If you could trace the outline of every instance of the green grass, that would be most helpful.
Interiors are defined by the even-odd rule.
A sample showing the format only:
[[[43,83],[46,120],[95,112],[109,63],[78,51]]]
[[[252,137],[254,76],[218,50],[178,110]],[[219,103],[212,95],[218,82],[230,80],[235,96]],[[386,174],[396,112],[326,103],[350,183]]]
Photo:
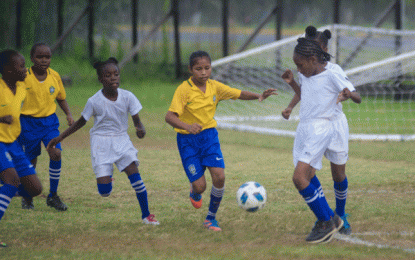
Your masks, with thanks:
[[[131,90],[139,99],[144,106],[140,116],[147,129],[147,136],[139,141],[130,128],[132,141],[139,150],[140,171],[149,193],[150,209],[161,223],[161,226],[144,226],[140,220],[141,214],[133,191],[125,174],[115,171],[113,194],[107,198],[102,198],[98,195],[95,178],[91,168],[88,131],[92,125],[92,120],[83,128],[63,142],[63,165],[59,194],[69,207],[68,212],[58,212],[46,206],[45,197],[48,192],[48,159],[45,150],[39,158],[37,170],[44,187],[43,194],[34,200],[35,208],[32,212],[20,209],[20,198],[14,198],[0,224],[0,239],[8,243],[9,248],[0,248],[0,259],[407,259],[414,258],[414,253],[402,250],[415,248],[414,225],[413,181],[415,147],[414,142],[350,142],[350,158],[347,168],[349,180],[349,197],[347,209],[355,238],[380,245],[390,245],[386,248],[370,247],[337,240],[325,245],[311,245],[304,242],[315,220],[311,212],[292,184],[292,138],[219,130],[219,135],[226,164],[226,191],[217,218],[224,232],[217,233],[206,231],[201,225],[207,212],[211,183],[204,194],[204,204],[198,211],[192,207],[188,199],[189,185],[181,164],[175,140],[175,132],[163,120],[178,82],[168,82],[160,80],[146,80],[135,84],[132,77],[124,80],[121,87]],[[237,189],[244,181],[257,180],[267,189],[268,199],[266,207],[257,213],[247,213],[237,207],[235,195]],[[67,90],[68,102],[77,120],[87,99],[100,89],[100,85],[89,77],[85,82],[79,81]],[[323,169],[318,173],[330,205],[335,205],[328,161],[324,160]],[[63,130],[67,128],[62,112],[58,110]]]

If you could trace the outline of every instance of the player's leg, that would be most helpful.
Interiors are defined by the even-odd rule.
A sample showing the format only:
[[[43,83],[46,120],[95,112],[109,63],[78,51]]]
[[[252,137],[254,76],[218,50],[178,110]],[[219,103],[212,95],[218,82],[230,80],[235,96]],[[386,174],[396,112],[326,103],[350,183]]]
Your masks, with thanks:
[[[156,220],[154,215],[150,213],[148,203],[148,197],[146,188],[137,167],[138,161],[134,161],[128,166],[123,170],[127,175],[134,190],[135,190],[137,199],[139,203],[142,213],[142,219],[144,224],[159,225],[159,222]]]
[[[336,201],[336,208],[335,210],[337,215],[342,219],[344,223],[342,227],[339,231],[339,233],[347,235],[351,234],[351,227],[347,219],[348,215],[345,212],[345,208],[347,199],[348,189],[348,180],[345,172],[346,164],[339,165],[332,163],[331,164],[332,177],[334,182],[334,189]]]
[[[218,231],[222,231],[216,219],[216,214],[219,208],[224,193],[225,187],[225,177],[224,168],[212,167],[208,167],[209,170],[212,177],[212,188],[211,192],[209,208],[206,219],[204,222],[205,227],[211,230]]]
[[[200,143],[196,140],[200,134],[196,135],[177,134],[177,140],[178,148],[182,163],[183,167],[188,178],[190,183],[190,189],[189,198],[193,206],[197,209],[201,208],[202,204],[202,194],[206,189],[206,180],[204,174],[206,167],[202,166],[200,156],[200,149],[197,144]]]

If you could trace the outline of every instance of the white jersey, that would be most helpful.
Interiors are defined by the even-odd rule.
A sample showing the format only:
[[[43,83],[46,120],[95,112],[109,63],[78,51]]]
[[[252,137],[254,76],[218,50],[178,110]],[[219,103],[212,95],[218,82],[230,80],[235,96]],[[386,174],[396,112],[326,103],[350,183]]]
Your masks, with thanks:
[[[347,80],[349,79],[343,70],[339,65],[329,62],[326,63],[328,64],[324,67],[327,69],[335,72],[339,74]],[[342,112],[342,105],[340,101],[336,106],[336,113],[341,114]],[[356,90],[353,85],[349,84],[351,85],[346,86],[351,92],[356,91]]]
[[[126,90],[118,88],[118,96],[116,101],[111,101],[103,95],[102,90],[100,90],[90,98],[89,98],[81,115],[82,115],[87,122],[93,115],[94,119],[94,125],[90,131],[91,136],[93,135],[114,136],[127,135],[128,123],[128,113],[135,116],[142,108],[141,104],[134,94]]]
[[[299,72],[299,76],[301,87],[301,105],[299,115],[301,121],[313,119],[331,119],[335,118],[337,114],[336,110],[337,104],[336,104],[339,93],[345,88],[353,88],[353,86],[348,79],[342,76],[341,74],[331,70],[326,70],[318,74],[310,77],[306,77]]]

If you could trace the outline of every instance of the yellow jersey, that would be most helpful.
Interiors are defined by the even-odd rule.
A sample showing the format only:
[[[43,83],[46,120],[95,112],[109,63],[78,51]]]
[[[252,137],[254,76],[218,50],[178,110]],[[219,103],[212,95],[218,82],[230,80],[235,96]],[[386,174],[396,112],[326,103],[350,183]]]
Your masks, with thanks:
[[[66,93],[60,76],[57,72],[50,68],[48,68],[47,72],[47,76],[45,80],[41,82],[37,79],[32,70],[32,68],[28,69],[28,74],[25,80],[26,87],[27,91],[27,97],[22,108],[22,114],[34,117],[46,117],[56,112],[56,106],[55,99],[62,100],[66,99]]]
[[[239,99],[241,92],[241,90],[230,87],[215,80],[209,79],[206,84],[206,91],[204,94],[193,82],[190,77],[188,80],[183,82],[175,91],[169,110],[170,111],[176,113],[181,121],[190,125],[194,123],[197,123],[202,126],[202,130],[216,127],[217,123],[214,119],[214,117],[218,103],[222,100],[233,99]],[[190,133],[186,130],[174,128],[177,133],[188,134]]]
[[[7,143],[13,143],[17,139],[20,134],[21,130],[20,119],[20,115],[23,102],[26,97],[26,88],[23,82],[16,82],[16,94],[13,93],[4,81],[3,79],[0,79],[0,117],[11,115],[13,119],[12,124],[0,123],[0,142]]]

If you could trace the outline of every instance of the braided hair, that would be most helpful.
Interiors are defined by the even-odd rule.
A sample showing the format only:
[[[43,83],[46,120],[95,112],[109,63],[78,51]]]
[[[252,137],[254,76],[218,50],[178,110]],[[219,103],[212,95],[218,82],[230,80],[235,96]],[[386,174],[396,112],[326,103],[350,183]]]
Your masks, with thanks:
[[[313,40],[312,40],[305,38],[300,38],[296,41],[298,42],[294,49],[294,52],[300,55],[307,57],[316,56],[321,63],[323,63],[327,61],[329,61],[331,56],[327,52],[323,51],[319,43]]]
[[[20,55],[21,54],[17,51],[10,49],[8,49],[1,52],[0,53],[0,74],[2,74],[3,76],[4,71],[4,67],[11,65],[12,61],[12,59],[16,56]]]
[[[118,60],[112,56],[105,61],[100,61],[94,62],[93,67],[96,69],[98,77],[101,77],[104,67],[108,64],[113,64],[118,67]]]
[[[331,35],[332,37],[330,30],[327,30],[327,29],[322,32],[317,30],[314,26],[309,26],[305,29],[306,35],[305,33],[305,38],[306,38],[317,41],[318,42],[325,48],[327,48],[328,44],[328,40],[331,39]]]

